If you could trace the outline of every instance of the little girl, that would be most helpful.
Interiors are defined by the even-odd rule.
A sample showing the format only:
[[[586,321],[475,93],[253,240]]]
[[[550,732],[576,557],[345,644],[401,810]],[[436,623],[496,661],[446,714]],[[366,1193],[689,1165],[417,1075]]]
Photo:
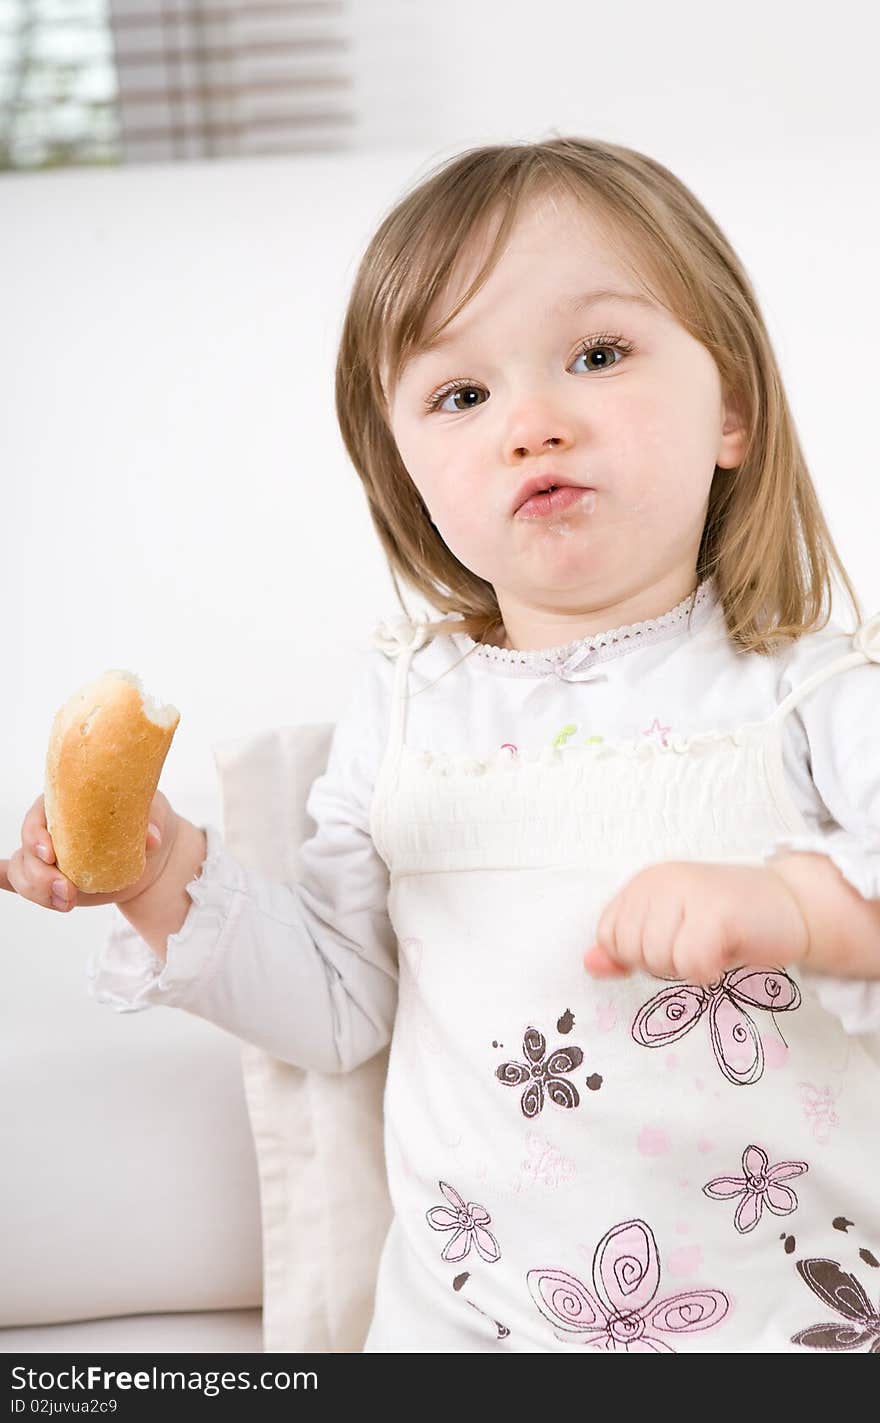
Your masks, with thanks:
[[[98,965],[97,996],[116,1005],[176,1004],[300,1067],[346,1073],[392,1041],[385,1105],[386,1166],[395,1214],[381,1263],[368,1351],[880,1352],[880,1132],[880,740],[880,620],[849,634],[829,620],[832,564],[863,619],[814,492],[755,295],[730,243],[692,193],[658,162],[626,148],[577,138],[472,149],[441,166],[389,212],[363,256],[344,322],[336,381],[338,419],[392,571],[446,617],[396,620],[378,630],[307,806],[317,829],[302,851],[303,882],[293,891],[237,864],[214,829],[184,822],[159,794],[145,880],[118,897],[120,920]],[[57,873],[34,856],[38,838],[52,851],[38,800],[8,870],[9,886],[45,904]]]

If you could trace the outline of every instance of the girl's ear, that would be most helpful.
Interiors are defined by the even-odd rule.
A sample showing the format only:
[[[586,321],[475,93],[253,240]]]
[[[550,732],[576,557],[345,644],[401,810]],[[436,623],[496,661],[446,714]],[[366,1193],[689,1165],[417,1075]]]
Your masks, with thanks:
[[[747,432],[743,409],[740,401],[732,395],[725,396],[722,412],[722,428],[716,460],[716,465],[724,469],[736,467],[743,462],[747,440]]]

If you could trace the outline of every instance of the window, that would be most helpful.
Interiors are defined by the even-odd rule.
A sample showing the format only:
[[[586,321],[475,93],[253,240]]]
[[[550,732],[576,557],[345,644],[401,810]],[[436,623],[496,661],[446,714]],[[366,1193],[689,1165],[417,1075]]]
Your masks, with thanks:
[[[0,0],[0,169],[41,169],[76,163],[116,163],[121,155],[121,139],[108,0]]]

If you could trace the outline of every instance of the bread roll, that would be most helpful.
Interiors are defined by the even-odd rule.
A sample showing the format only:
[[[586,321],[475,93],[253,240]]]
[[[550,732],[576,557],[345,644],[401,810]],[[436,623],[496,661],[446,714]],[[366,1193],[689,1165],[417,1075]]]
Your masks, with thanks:
[[[146,837],[150,807],[180,715],[174,706],[160,706],[144,696],[140,679],[129,672],[112,670],[77,691],[58,712],[51,728],[45,775],[44,800],[47,826],[53,841],[58,868],[78,888],[88,893],[115,893],[139,880],[146,866]]]

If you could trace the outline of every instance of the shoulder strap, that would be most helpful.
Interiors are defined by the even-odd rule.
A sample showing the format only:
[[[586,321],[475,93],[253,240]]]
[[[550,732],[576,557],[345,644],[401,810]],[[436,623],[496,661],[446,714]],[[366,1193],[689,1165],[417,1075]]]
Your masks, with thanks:
[[[426,621],[413,621],[408,618],[402,618],[391,624],[383,623],[373,633],[372,643],[396,662],[392,699],[388,740],[385,756],[385,763],[393,761],[403,744],[405,731],[408,671],[413,654],[423,645],[428,636],[430,624]]]
[[[809,692],[835,674],[868,661],[880,663],[880,613],[876,613],[861,625],[853,635],[853,650],[833,660],[813,673],[791,691],[776,708],[770,719],[771,722],[780,722]]]

